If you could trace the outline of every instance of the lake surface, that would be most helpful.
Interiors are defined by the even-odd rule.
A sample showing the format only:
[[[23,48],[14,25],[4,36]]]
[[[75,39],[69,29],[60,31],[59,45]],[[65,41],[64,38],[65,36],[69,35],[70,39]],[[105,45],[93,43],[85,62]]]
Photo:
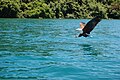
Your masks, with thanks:
[[[20,80],[24,79],[24,80],[28,79],[33,80],[102,80],[107,80],[105,79],[112,80],[120,80],[120,20],[102,20],[91,33],[91,37],[84,38],[86,37],[75,38],[75,35],[79,35],[80,32],[75,30],[79,27],[79,23],[82,22],[88,23],[86,22],[90,21],[86,19],[0,19],[0,80],[5,79],[14,80]]]

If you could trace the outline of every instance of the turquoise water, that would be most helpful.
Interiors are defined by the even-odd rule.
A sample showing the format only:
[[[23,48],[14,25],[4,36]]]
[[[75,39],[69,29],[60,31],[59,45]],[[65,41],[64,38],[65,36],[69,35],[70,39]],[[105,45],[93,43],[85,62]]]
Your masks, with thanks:
[[[0,80],[4,79],[15,80],[29,79],[34,80],[100,80],[100,79],[104,80],[108,79],[109,80],[120,80],[120,20],[102,20],[91,33],[91,37],[90,37],[84,38],[86,37],[75,38],[75,35],[79,35],[79,31],[76,31],[76,28],[78,28],[81,21],[83,22],[87,22],[90,20],[84,19],[42,19],[44,20],[38,19],[0,19]]]

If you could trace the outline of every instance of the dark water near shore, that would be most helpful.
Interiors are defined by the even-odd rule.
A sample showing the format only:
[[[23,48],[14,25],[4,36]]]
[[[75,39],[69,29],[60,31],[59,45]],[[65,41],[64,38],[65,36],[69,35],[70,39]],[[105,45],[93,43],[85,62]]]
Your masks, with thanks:
[[[106,80],[106,79],[113,80],[120,80],[120,20],[102,20],[91,33],[91,37],[83,38],[85,37],[75,38],[75,35],[79,35],[79,31],[74,30],[79,27],[79,22],[87,22],[90,20],[84,19],[42,19],[44,20],[36,19],[0,19],[0,80],[3,79],[8,79],[12,80],[16,79],[16,80],[20,79],[43,80],[101,80],[99,79]]]

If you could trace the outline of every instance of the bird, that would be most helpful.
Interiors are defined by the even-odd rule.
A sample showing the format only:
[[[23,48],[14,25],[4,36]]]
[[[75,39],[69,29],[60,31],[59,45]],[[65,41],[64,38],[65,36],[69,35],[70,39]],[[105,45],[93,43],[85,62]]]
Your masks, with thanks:
[[[90,33],[101,20],[101,16],[97,16],[95,17],[87,23],[83,29],[82,30],[83,32],[78,35],[78,37],[85,36],[83,37],[87,37],[91,34]]]

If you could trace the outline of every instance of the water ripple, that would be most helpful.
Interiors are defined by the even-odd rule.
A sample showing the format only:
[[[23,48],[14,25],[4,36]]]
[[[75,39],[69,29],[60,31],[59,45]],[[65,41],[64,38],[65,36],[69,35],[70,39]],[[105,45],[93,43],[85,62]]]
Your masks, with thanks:
[[[85,37],[75,38],[74,36],[80,33],[74,30],[79,27],[79,22],[81,21],[88,22],[88,20],[84,19],[80,20],[70,19],[71,20],[65,19],[46,19],[42,20],[36,19],[0,19],[0,72],[0,79],[12,79],[10,80],[17,79],[48,80],[80,80],[84,79],[86,80],[90,79],[94,80],[101,79],[109,79],[114,80],[112,79],[119,80],[120,78],[120,68],[119,70],[120,62],[119,64],[120,58],[120,54],[119,56],[120,50],[119,46],[120,47],[119,43],[120,39],[119,30],[120,21],[118,20],[111,20],[111,24],[108,20],[102,20],[97,26],[91,33],[92,37],[84,38]],[[112,23],[117,23],[113,25]]]

